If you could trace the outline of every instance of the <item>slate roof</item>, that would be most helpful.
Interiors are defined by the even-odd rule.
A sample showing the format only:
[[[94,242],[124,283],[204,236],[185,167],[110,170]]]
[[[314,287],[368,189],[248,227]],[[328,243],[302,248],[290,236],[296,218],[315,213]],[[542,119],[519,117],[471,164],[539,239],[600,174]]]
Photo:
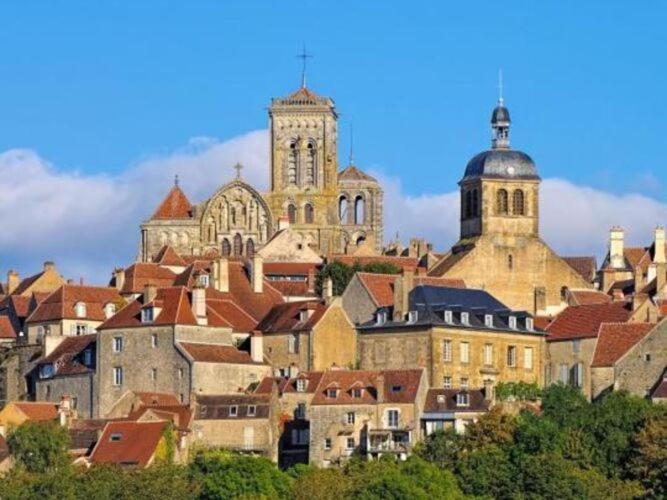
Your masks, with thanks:
[[[597,337],[601,323],[620,322],[627,322],[630,317],[631,313],[626,303],[622,302],[613,302],[608,304],[596,304],[576,306],[570,306],[563,310],[550,324],[547,328],[548,337],[546,341],[551,341],[566,340],[584,338],[593,338]]]
[[[97,321],[103,321],[107,318],[103,308],[110,303],[116,303],[122,299],[115,288],[66,284],[60,287],[41,302],[29,317],[27,322],[41,322],[68,319],[81,319]],[[75,308],[76,303],[84,303],[86,307],[86,316],[81,318],[76,315]]]
[[[427,393],[424,409],[424,414],[422,418],[428,418],[428,413],[461,412],[481,412],[488,411],[490,406],[490,401],[485,399],[484,390],[471,390],[467,391],[459,389],[429,389]],[[467,393],[469,396],[469,404],[466,406],[458,406],[456,402],[456,396],[460,393]]]
[[[69,336],[62,340],[60,344],[47,356],[38,361],[38,366],[49,363],[54,365],[54,376],[63,375],[76,375],[94,372],[94,361],[95,357],[94,352],[96,341],[96,334],[88,334],[90,335],[73,336]],[[91,349],[93,363],[89,366],[84,365],[83,352],[87,349]]]
[[[341,405],[378,404],[378,388],[382,388],[384,394],[382,403],[395,404],[405,404],[414,403],[423,374],[422,370],[385,370],[381,371],[347,370],[332,370],[324,372],[311,402],[312,405]],[[326,390],[331,388],[338,388],[337,397],[333,398],[328,396]],[[360,398],[355,398],[351,389],[355,388],[362,388],[362,394]]]
[[[596,345],[591,366],[596,367],[612,366],[625,354],[651,331],[657,325],[650,323],[603,323],[600,326]]]
[[[502,148],[498,148],[485,151],[478,154],[469,161],[466,167],[463,179],[475,178],[479,177],[490,178],[519,179],[540,180],[534,161],[528,154],[520,151]]]
[[[195,362],[218,363],[243,364],[262,364],[253,362],[249,353],[230,345],[221,345],[196,343],[178,342],[183,349]]]
[[[173,186],[165,198],[158,207],[150,219],[165,219],[169,220],[176,219],[188,219],[192,218],[192,206],[186,195],[184,193],[179,186]]]
[[[394,301],[394,284],[398,275],[368,273],[360,272],[356,275],[370,295],[377,307],[388,307],[393,305]],[[457,288],[466,288],[464,281],[459,279],[452,279],[424,276],[415,276],[413,282],[415,286],[422,285],[441,286]]]
[[[101,436],[91,454],[90,459],[91,463],[112,463],[140,468],[146,467],[152,458],[161,439],[168,422],[164,421],[139,422],[131,421],[112,421],[107,423]],[[112,441],[112,437],[119,438]]]

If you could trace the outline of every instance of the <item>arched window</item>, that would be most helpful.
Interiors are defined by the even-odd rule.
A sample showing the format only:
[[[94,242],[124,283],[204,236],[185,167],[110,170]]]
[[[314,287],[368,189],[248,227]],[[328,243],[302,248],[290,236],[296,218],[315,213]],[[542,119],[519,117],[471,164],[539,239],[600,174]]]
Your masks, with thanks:
[[[497,214],[502,215],[506,215],[508,212],[508,193],[506,189],[501,189],[497,191],[497,197],[496,208]]]
[[[525,209],[524,194],[522,190],[516,189],[513,194],[513,215],[525,215]]]
[[[231,252],[231,246],[229,241],[226,237],[222,242],[222,248],[221,250],[222,256],[226,256],[224,257],[230,256]]]
[[[471,210],[472,214],[470,214],[474,217],[478,217],[480,215],[479,212],[479,194],[477,189],[472,190],[472,205]]]
[[[345,196],[341,196],[339,200],[339,218],[341,223],[345,224],[347,221],[348,201],[346,197]]]
[[[287,185],[297,185],[298,157],[298,150],[296,142],[291,142],[289,148],[288,152],[287,165]]]
[[[304,207],[304,220],[306,224],[312,224],[314,221],[314,210],[312,205],[307,203]]]
[[[297,210],[294,204],[289,204],[287,208],[287,212],[288,220],[290,224],[295,224],[297,220]]]
[[[472,192],[470,191],[466,191],[465,196],[465,207],[464,218],[470,218],[472,214]]]
[[[246,257],[251,259],[254,255],[255,251],[254,243],[252,239],[248,239],[246,243]]]
[[[510,271],[513,270],[513,264],[514,266],[513,257],[511,254],[508,257],[508,268]]]
[[[234,256],[241,256],[243,252],[243,243],[241,235],[237,233],[234,237],[234,245],[233,249],[234,253]]]
[[[305,185],[316,185],[316,150],[313,143],[309,142],[307,146],[306,168],[305,171]]]
[[[361,236],[357,239],[356,244],[357,246],[361,246],[366,240],[367,239],[363,236]]]
[[[355,198],[355,210],[354,214],[355,224],[359,225],[364,224],[365,220],[365,203],[363,197],[360,195]]]

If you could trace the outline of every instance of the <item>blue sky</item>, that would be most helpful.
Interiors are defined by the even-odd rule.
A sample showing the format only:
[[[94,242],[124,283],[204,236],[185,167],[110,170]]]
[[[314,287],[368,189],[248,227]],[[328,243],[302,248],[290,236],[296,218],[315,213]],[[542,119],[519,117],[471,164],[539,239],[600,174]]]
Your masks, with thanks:
[[[497,71],[503,68],[506,100],[513,116],[512,145],[532,154],[544,179],[557,178],[619,196],[639,192],[661,204],[667,175],[662,150],[667,101],[667,70],[665,66],[667,3],[654,1],[626,3],[618,1],[504,2],[346,2],[163,2],[3,1],[0,11],[0,153],[18,149],[33,152],[59,176],[118,178],[148,159],[168,156],[185,147],[193,137],[208,137],[222,142],[266,127],[269,98],[295,90],[300,80],[300,61],[295,57],[304,42],[315,57],[309,61],[308,86],[335,99],[340,113],[341,158],[347,157],[349,122],[354,122],[356,164],[399,181],[402,196],[416,198],[452,192],[469,158],[490,144],[489,117],[497,95]],[[0,241],[0,271],[21,254]],[[165,170],[163,180],[158,170],[155,189],[163,190],[174,172]],[[196,170],[181,172],[185,187],[198,174]]]

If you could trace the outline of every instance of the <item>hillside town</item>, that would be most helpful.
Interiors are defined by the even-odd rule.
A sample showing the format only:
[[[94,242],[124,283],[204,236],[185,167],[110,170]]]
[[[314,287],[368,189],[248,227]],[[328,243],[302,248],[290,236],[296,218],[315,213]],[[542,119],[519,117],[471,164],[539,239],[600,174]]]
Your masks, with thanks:
[[[667,249],[665,229],[656,223],[653,239],[639,248],[626,244],[623,227],[610,227],[606,254],[600,263],[595,256],[558,255],[540,235],[540,177],[536,161],[510,144],[511,115],[502,98],[491,111],[491,145],[460,169],[460,238],[450,249],[438,249],[416,234],[404,243],[384,235],[383,186],[359,166],[339,160],[335,102],[303,84],[297,91],[272,100],[268,112],[270,140],[269,192],[261,193],[245,181],[240,163],[233,181],[212,189],[209,199],[192,201],[177,180],[149,218],[137,222],[138,257],[108,270],[109,282],[95,285],[61,276],[55,256],[27,276],[10,269],[0,287],[0,470],[9,471],[15,461],[6,442],[15,429],[27,423],[53,423],[70,433],[70,462],[86,469],[103,463],[143,470],[164,459],[167,448],[174,463],[186,464],[201,449],[224,449],[241,456],[264,456],[284,471],[301,463],[323,468],[341,467],[354,457],[370,461],[388,457],[405,462],[432,434],[448,430],[461,435],[487,414],[541,410],[539,397],[523,397],[516,388],[537,393],[552,386],[570,386],[591,403],[619,390],[659,404],[667,401]]]

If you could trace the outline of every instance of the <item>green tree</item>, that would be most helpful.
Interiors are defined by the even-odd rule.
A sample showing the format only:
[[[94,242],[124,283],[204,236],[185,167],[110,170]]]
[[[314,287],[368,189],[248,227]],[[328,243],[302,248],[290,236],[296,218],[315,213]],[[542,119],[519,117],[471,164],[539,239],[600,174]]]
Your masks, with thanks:
[[[435,464],[441,468],[452,468],[456,462],[463,448],[463,437],[452,428],[443,430],[439,430],[429,435],[415,447],[415,454],[425,460]]]
[[[313,467],[306,467],[294,472],[298,472],[293,488],[293,498],[296,500],[339,500],[349,497],[351,484],[350,478],[339,468],[320,469]],[[289,474],[293,473],[290,469]]]
[[[544,416],[553,420],[560,426],[580,427],[584,427],[590,422],[592,405],[588,402],[579,390],[565,384],[559,383],[550,386],[544,390],[542,400],[542,408]]]
[[[42,472],[67,467],[70,461],[68,454],[70,440],[69,431],[55,423],[27,422],[13,429],[8,436],[7,443],[10,453],[16,462],[22,466],[29,472]]]
[[[517,490],[516,471],[506,452],[497,445],[487,445],[478,449],[462,455],[455,465],[456,472],[460,486],[464,493],[478,497],[495,498],[511,498]]]
[[[644,427],[633,437],[631,454],[627,464],[627,471],[630,477],[639,481],[646,490],[649,498],[667,498],[667,419],[664,410],[662,415],[651,418]]]
[[[316,292],[321,295],[327,278],[331,278],[333,285],[333,292],[334,296],[340,296],[345,290],[355,272],[354,269],[339,261],[332,261],[334,262],[328,263],[321,268],[316,277]]]

